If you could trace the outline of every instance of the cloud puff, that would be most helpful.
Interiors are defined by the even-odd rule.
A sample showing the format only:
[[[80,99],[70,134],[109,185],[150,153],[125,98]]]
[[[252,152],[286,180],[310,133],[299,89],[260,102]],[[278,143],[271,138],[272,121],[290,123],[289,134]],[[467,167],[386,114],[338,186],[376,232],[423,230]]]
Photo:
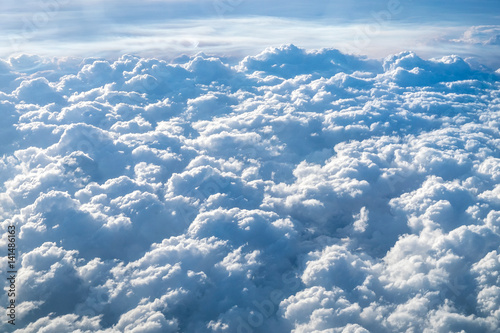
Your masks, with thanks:
[[[177,59],[175,63],[126,55],[116,59],[52,59],[23,55],[0,62],[0,75],[5,79],[0,98],[2,148],[0,152],[0,213],[3,232],[13,223],[18,229],[17,332],[276,332],[448,332],[453,331],[496,332],[500,328],[498,275],[500,230],[498,74],[454,55],[428,61],[411,52],[398,53],[380,61],[343,54],[335,49],[307,50],[288,44],[230,64],[224,59],[201,54]],[[5,292],[0,300],[8,304]]]
[[[500,45],[500,26],[490,25],[488,26],[474,26],[470,28],[463,34],[462,38],[455,41],[475,44],[492,45]]]

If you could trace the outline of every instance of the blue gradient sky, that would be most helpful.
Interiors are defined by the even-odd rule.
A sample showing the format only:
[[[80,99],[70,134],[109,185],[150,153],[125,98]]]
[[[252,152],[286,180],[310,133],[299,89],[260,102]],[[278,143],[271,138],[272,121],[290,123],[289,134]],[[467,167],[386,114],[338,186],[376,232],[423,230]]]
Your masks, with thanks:
[[[452,53],[467,57],[473,57],[493,67],[500,67],[498,59],[500,39],[500,2],[492,0],[468,1],[359,0],[343,1],[314,0],[307,2],[295,0],[290,1],[208,0],[180,1],[176,0],[116,1],[94,1],[44,0],[19,2],[10,0],[0,3],[0,55],[4,57],[19,53],[32,53],[51,56],[93,56],[114,57],[123,53],[170,58],[183,54],[194,54],[201,51],[218,55],[239,56],[257,53],[266,47],[289,43],[308,48],[334,47],[346,52],[378,57],[405,50],[413,50],[425,57],[436,57]]]

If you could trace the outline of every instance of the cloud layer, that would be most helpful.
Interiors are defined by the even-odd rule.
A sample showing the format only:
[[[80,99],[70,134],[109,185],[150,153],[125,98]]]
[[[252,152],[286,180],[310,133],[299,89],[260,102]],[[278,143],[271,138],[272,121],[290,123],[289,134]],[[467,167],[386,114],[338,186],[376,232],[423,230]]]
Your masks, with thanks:
[[[114,61],[89,58],[79,61],[23,55],[0,61],[1,161],[0,213],[4,233],[10,223],[19,229],[18,332],[460,332],[497,332],[500,328],[499,248],[500,230],[499,75],[454,55],[427,61],[408,51],[378,61],[347,55],[332,49],[306,51],[288,44],[244,58],[235,66],[204,54],[178,59],[177,63],[125,55]],[[6,305],[7,295],[1,294],[0,301]],[[3,322],[2,331],[11,329]]]

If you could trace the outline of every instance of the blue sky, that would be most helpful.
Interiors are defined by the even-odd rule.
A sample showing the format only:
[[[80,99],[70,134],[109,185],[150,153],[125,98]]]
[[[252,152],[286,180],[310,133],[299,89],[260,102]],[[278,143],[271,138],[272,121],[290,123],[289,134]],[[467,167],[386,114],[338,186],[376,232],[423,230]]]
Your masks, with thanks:
[[[471,1],[423,1],[401,0],[365,1],[274,1],[224,0],[162,1],[156,0],[140,1],[81,1],[53,0],[18,2],[9,0],[0,4],[0,46],[0,53],[3,57],[19,53],[32,53],[54,56],[117,56],[124,53],[170,58],[183,54],[194,54],[200,51],[217,55],[236,56],[259,53],[264,47],[292,43],[307,48],[337,48],[346,52],[379,57],[406,50],[413,50],[425,57],[436,57],[452,53],[467,57],[472,56],[493,67],[499,66],[495,56],[499,50],[498,43],[500,11],[500,2],[491,0]],[[464,38],[464,34],[470,34],[471,38]]]

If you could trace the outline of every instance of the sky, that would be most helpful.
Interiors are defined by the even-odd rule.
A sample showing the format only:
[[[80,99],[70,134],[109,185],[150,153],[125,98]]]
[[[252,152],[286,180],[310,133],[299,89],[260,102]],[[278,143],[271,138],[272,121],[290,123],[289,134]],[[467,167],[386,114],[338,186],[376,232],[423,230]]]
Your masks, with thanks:
[[[457,54],[464,57],[476,57],[482,63],[498,68],[499,36],[500,3],[494,0],[464,1],[362,0],[340,1],[334,0],[294,1],[202,0],[178,1],[174,0],[120,1],[85,1],[51,0],[20,2],[9,0],[0,4],[0,55],[7,56],[20,53],[32,53],[51,56],[89,56],[116,57],[126,52],[138,55],[161,56],[171,59],[182,54],[192,55],[198,52],[206,52],[220,56],[240,58],[248,54],[256,54],[266,47],[290,43],[306,48],[336,48],[346,52],[380,58],[401,51],[412,50],[427,58],[438,57],[449,54]]]
[[[92,1],[47,0],[41,1],[3,1],[0,5],[0,228],[0,280],[1,332],[28,333],[402,333],[498,333],[500,329],[500,93],[498,1],[312,1],[307,3],[296,1]],[[6,256],[15,243],[14,257]]]

